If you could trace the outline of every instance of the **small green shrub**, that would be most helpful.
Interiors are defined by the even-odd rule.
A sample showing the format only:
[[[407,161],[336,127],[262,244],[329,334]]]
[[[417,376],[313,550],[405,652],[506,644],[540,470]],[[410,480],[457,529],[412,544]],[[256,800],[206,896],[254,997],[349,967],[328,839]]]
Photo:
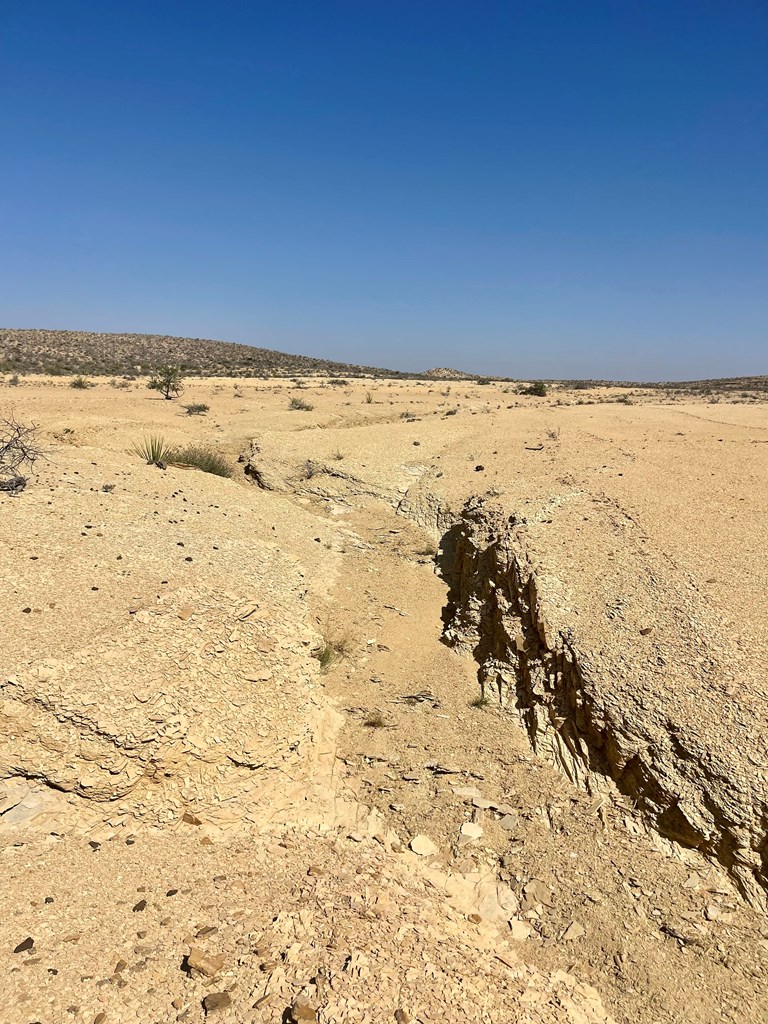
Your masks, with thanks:
[[[207,446],[198,444],[191,444],[184,447],[171,449],[167,453],[165,461],[172,465],[192,466],[199,469],[203,472],[222,477],[231,478],[233,474],[232,468],[224,456],[219,452]]]
[[[188,415],[201,415],[207,413],[209,410],[209,406],[204,403],[192,403],[185,406]]]
[[[166,366],[158,369],[154,376],[149,379],[147,386],[149,389],[159,391],[165,399],[170,400],[180,394],[183,389],[183,376],[181,371],[178,367],[170,366]]]
[[[70,387],[76,389],[83,390],[95,386],[82,375],[79,375],[70,380]]]
[[[487,706],[489,702],[487,698],[483,695],[480,695],[472,700],[469,704],[469,707],[479,709]]]
[[[289,410],[294,411],[312,411],[313,405],[298,397],[292,397],[289,402]]]
[[[365,398],[365,403],[368,404],[372,404],[373,402],[373,396],[371,392],[367,390]]]
[[[321,671],[326,672],[337,662],[346,657],[349,653],[349,642],[344,638],[335,638],[326,640],[320,649],[314,653],[319,663]]]
[[[522,389],[521,394],[539,397],[546,397],[548,392],[545,384],[541,381],[536,381],[526,388]]]

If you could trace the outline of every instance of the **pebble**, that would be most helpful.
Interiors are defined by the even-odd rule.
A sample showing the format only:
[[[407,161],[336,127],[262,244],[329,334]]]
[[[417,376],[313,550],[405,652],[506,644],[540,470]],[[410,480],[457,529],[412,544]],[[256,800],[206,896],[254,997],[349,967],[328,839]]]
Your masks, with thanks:
[[[215,977],[221,970],[225,962],[225,957],[222,953],[217,955],[206,953],[196,947],[191,947],[188,955],[186,959],[186,964],[189,970],[210,978]]]
[[[230,995],[226,992],[218,992],[206,995],[202,1001],[202,1005],[206,1015],[215,1011],[228,1008],[232,1002]]]
[[[436,854],[439,848],[430,838],[424,835],[417,835],[411,839],[410,844],[411,850],[420,856],[432,856]]]

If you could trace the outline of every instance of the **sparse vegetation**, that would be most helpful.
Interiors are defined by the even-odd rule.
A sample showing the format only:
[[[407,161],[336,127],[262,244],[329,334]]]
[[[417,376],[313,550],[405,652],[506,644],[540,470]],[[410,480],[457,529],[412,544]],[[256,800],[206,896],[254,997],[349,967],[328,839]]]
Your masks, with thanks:
[[[386,722],[384,716],[379,712],[375,712],[368,715],[363,721],[363,725],[368,728],[375,729],[386,728]]]
[[[147,385],[148,389],[159,391],[167,401],[175,397],[179,396],[183,389],[183,376],[181,371],[178,367],[172,366],[164,366],[159,369],[155,375],[151,377]]]
[[[203,415],[209,411],[209,406],[204,403],[192,403],[185,406],[188,415]]]
[[[232,478],[233,470],[230,464],[222,454],[214,449],[205,445],[193,443],[184,447],[171,449],[167,454],[165,461],[169,464],[174,465],[192,466],[206,473],[227,478]]]
[[[347,637],[334,637],[325,639],[323,644],[314,654],[319,663],[321,671],[326,672],[336,663],[348,656],[350,646]]]
[[[488,699],[484,695],[480,695],[475,698],[469,703],[469,707],[478,709],[486,707],[489,703]]]
[[[365,403],[368,404],[372,404],[373,402],[373,396],[372,392],[368,391],[367,390],[365,397]]]
[[[8,383],[11,386],[19,386],[20,382],[20,378],[19,378],[18,374],[14,374],[9,378]]]
[[[94,386],[91,382],[84,377],[80,375],[73,378],[70,382],[70,387],[74,389],[84,390]]]
[[[299,397],[293,396],[289,402],[289,410],[294,411],[312,411],[314,407],[312,404]]]
[[[206,445],[195,443],[180,447],[168,445],[161,435],[150,435],[131,447],[130,452],[143,459],[148,464],[163,467],[170,465],[195,467],[204,472],[223,477],[232,477],[233,469],[226,459],[221,453]]]
[[[437,556],[437,550],[433,544],[426,544],[424,547],[416,551],[416,555],[423,557],[431,558]]]
[[[520,391],[521,394],[539,397],[546,397],[548,393],[546,385],[541,381],[536,381]]]

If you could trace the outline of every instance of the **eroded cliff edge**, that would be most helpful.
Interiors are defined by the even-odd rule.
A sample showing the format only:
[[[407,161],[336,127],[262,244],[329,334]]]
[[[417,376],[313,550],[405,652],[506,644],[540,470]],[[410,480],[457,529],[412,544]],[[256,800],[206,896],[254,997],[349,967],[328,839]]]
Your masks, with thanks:
[[[764,724],[754,713],[752,682],[759,674],[743,638],[722,628],[716,610],[707,606],[694,581],[645,542],[641,528],[606,499],[576,491],[522,515],[482,499],[468,500],[456,522],[442,536],[441,564],[450,588],[445,617],[445,641],[475,657],[484,697],[504,704],[523,724],[537,753],[556,763],[573,781],[594,790],[612,783],[639,806],[648,823],[662,835],[723,864],[749,901],[765,906],[768,871],[766,844],[768,817]],[[578,534],[586,532],[603,537],[603,543],[585,545],[589,560],[578,557]]]

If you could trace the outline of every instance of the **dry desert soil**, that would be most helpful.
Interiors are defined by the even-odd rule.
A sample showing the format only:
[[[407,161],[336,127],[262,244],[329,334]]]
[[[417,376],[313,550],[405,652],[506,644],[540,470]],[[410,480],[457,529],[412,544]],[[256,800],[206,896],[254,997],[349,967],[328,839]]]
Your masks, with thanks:
[[[758,1022],[768,1019],[768,604],[768,404],[765,393],[690,395],[655,390],[551,387],[546,397],[521,396],[514,385],[465,381],[195,379],[178,400],[165,401],[141,379],[74,389],[65,378],[0,379],[0,415],[35,424],[46,454],[18,492],[0,492],[0,951],[2,1024],[161,1024],[178,1021],[438,1024]],[[173,446],[204,445],[224,458],[233,475],[220,478],[187,463],[152,465],[130,450],[152,434]]]

